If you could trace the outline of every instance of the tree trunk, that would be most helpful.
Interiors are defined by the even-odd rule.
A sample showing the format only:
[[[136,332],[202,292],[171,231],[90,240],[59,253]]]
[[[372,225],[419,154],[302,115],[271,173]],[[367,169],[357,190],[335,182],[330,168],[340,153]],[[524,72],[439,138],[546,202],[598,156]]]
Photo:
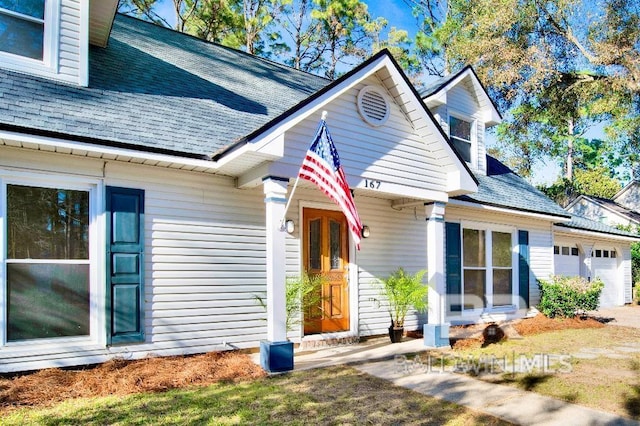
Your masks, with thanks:
[[[573,119],[569,119],[567,123],[568,127],[568,133],[569,135],[567,147],[566,172],[566,179],[571,182],[573,181],[573,173],[574,151],[574,124]]]

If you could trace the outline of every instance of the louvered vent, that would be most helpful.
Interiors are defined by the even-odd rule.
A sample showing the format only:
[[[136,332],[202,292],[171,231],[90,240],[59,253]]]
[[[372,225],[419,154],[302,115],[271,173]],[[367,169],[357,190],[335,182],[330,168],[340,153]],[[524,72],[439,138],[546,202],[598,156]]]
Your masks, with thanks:
[[[366,86],[360,90],[357,99],[358,110],[364,121],[373,126],[379,126],[384,124],[389,117],[390,107],[386,97],[380,90],[373,86]]]

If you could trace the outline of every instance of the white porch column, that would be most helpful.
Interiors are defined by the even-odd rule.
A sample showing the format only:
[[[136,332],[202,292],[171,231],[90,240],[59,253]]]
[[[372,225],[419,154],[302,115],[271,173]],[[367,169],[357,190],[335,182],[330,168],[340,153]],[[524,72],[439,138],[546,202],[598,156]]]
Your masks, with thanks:
[[[445,256],[444,236],[445,234],[445,222],[444,218],[445,210],[445,204],[441,202],[435,202],[426,206],[427,226],[427,270],[429,290],[428,295],[428,324],[438,325],[445,323],[446,301]]]
[[[282,342],[286,340],[285,282],[286,278],[286,248],[285,243],[286,233],[281,227],[281,223],[285,210],[288,179],[273,177],[268,177],[263,180],[263,190],[265,195],[266,215],[266,264],[267,286],[267,339],[271,342]]]

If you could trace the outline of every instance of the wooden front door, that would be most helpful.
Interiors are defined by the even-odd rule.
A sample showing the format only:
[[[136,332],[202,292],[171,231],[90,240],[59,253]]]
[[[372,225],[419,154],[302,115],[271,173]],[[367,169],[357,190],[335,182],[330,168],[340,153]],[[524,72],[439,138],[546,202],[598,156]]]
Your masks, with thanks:
[[[322,308],[305,312],[304,330],[305,334],[341,331],[349,330],[348,262],[348,229],[345,216],[340,211],[333,211],[304,208],[303,213],[303,250],[304,270],[310,275],[321,275],[324,280],[322,291]]]

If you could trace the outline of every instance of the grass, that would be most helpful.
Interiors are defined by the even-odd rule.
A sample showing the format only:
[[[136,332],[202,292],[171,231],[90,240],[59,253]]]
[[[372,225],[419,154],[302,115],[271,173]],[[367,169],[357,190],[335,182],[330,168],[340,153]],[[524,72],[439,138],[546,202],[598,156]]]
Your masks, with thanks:
[[[161,425],[190,424],[201,425],[254,424],[315,424],[319,425],[346,424],[466,425],[471,424],[496,425],[509,424],[493,417],[392,385],[387,381],[370,376],[348,367],[332,367],[262,378],[240,383],[217,383],[203,387],[189,387],[160,392],[145,392],[122,396],[70,399],[49,407],[22,408],[6,413],[0,420],[1,425],[22,425],[26,424],[55,425],[81,424],[86,425],[144,425],[148,424]]]
[[[570,402],[587,406],[640,420],[640,353],[619,351],[616,354],[627,358],[613,358],[606,355],[631,342],[640,342],[640,329],[615,326],[601,328],[571,329],[548,332],[527,336],[521,339],[506,340],[483,347],[478,346],[458,349],[449,355],[458,359],[476,360],[481,358],[512,359],[519,356],[530,357],[540,354],[552,355],[550,368],[526,373],[479,374],[478,379],[514,386]],[[577,353],[586,349],[597,355],[593,360],[574,357]],[[568,365],[560,364],[560,358]]]

